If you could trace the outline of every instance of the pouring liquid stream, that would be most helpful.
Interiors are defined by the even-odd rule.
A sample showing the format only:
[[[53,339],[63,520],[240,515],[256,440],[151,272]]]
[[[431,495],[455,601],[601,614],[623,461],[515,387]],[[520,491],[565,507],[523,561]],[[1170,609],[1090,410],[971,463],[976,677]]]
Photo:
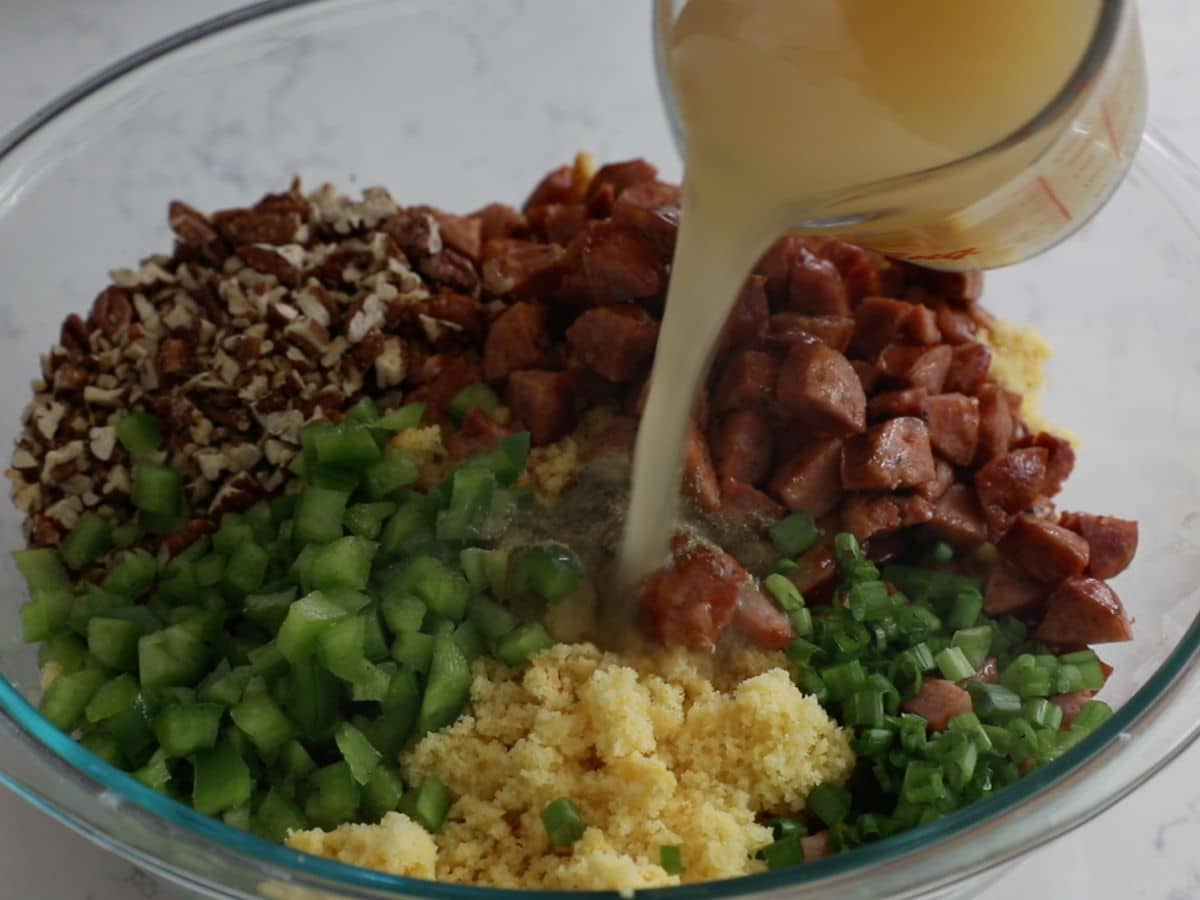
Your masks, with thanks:
[[[819,232],[807,223],[840,220],[836,233],[873,248],[917,259],[930,243],[947,250],[959,241],[1026,244],[1007,253],[1036,252],[1028,209],[1020,219],[969,219],[961,210],[1023,175],[1059,135],[1031,135],[1001,153],[979,154],[1029,122],[1061,92],[1087,51],[1101,14],[1101,0],[978,0],[909,0],[901,5],[888,0],[690,0],[660,35],[664,65],[686,146],[681,226],[651,384],[635,448],[631,499],[621,545],[617,586],[627,605],[637,582],[667,561],[669,543],[676,529],[685,440],[696,394],[707,375],[715,342],[747,274],[772,240],[788,230]],[[904,178],[962,161],[952,178]],[[970,267],[1005,261],[986,255]],[[1137,108],[1126,116],[1141,133]],[[888,210],[885,215],[855,215],[868,210]]]

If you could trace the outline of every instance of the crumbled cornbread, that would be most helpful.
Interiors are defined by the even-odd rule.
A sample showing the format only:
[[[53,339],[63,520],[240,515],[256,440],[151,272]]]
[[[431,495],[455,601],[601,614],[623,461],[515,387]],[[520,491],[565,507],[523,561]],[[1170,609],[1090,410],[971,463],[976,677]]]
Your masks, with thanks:
[[[731,665],[681,651],[656,650],[624,657],[602,652],[590,644],[560,644],[540,654],[526,669],[517,672],[491,660],[476,661],[469,709],[455,724],[418,742],[400,761],[404,776],[413,784],[432,774],[443,781],[456,799],[445,824],[436,835],[435,877],[446,881],[526,888],[632,889],[730,877],[762,869],[755,853],[773,839],[770,830],[756,822],[757,814],[801,809],[811,789],[823,782],[843,783],[854,767],[848,734],[834,723],[814,698],[802,695],[782,668],[771,667],[723,690],[709,680],[711,667],[751,672],[778,662],[776,655],[757,653]],[[562,851],[551,848],[539,815],[547,803],[565,795],[577,804],[588,827],[581,841]],[[387,845],[362,856],[401,866],[408,851],[392,827],[378,828],[374,839]],[[686,870],[681,879],[660,867],[660,846],[680,845]],[[312,832],[289,838],[290,845],[328,854],[328,846]]]
[[[432,425],[427,427],[411,428],[396,434],[389,443],[389,447],[402,449],[411,457],[418,467],[421,487],[430,487],[436,485],[444,475],[443,464],[447,455],[440,426]]]
[[[1006,389],[1022,395],[1021,415],[1032,430],[1050,432],[1077,444],[1077,438],[1068,431],[1057,426],[1047,419],[1041,409],[1041,396],[1045,381],[1045,367],[1054,352],[1047,341],[1033,328],[995,319],[978,334],[979,340],[991,349],[993,356],[988,374]]]
[[[376,825],[346,824],[329,833],[316,829],[288,834],[287,843],[294,849],[346,863],[399,875],[426,878],[434,878],[437,849],[431,836],[420,826],[403,814],[393,812],[387,815]]]

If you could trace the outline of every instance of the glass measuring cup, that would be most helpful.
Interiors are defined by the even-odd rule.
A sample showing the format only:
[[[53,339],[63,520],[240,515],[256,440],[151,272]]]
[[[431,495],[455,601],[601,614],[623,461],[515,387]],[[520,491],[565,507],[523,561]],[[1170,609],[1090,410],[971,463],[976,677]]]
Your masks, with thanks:
[[[1034,256],[1078,230],[1107,201],[1126,173],[1142,136],[1147,106],[1146,73],[1135,4],[1130,0],[1102,0],[1095,29],[1081,60],[1057,95],[1026,123],[995,142],[952,162],[915,172],[903,173],[814,197],[803,198],[803,206],[785,210],[785,220],[797,231],[812,233],[830,232],[886,254],[938,269],[961,270],[1000,267]],[[659,80],[677,141],[683,147],[688,135],[679,113],[666,54],[670,30],[687,4],[686,0],[656,0],[655,27]]]

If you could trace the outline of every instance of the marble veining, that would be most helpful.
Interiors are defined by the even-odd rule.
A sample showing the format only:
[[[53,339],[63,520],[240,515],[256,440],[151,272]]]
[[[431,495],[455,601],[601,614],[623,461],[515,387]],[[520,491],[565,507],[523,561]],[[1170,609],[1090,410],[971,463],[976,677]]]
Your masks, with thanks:
[[[1097,819],[1029,857],[1001,877],[981,896],[986,900],[1038,897],[1168,900],[1200,900],[1200,747],[1194,747],[1134,794]],[[0,133],[91,71],[155,38],[240,5],[232,0],[104,0],[0,0]],[[60,900],[150,900],[168,894],[144,873],[92,846],[6,792],[0,790],[0,860],[5,896]],[[1193,158],[1200,159],[1200,107],[1194,100],[1200,81],[1200,56],[1194,52],[1200,33],[1200,5],[1192,0],[1150,0],[1141,6],[1152,85],[1151,118],[1156,127]],[[306,48],[272,49],[270,83],[256,86],[269,100],[261,135],[266,142],[286,135],[286,161],[293,170],[335,172],[338,161],[305,151],[306,133],[314,138],[333,126],[329,121],[293,122],[285,112]],[[208,143],[188,149],[206,169],[224,171],[223,185],[232,201],[262,188],[250,179],[287,177],[285,173],[232,166],[222,141],[242,137],[239,123],[222,123],[218,96],[198,113],[212,117]],[[464,62],[477,74],[489,72],[495,61],[488,45],[500,30],[521,29],[522,17],[485,14],[461,35]],[[165,162],[147,169],[129,159],[123,177],[170,186],[180,175],[179,166]],[[631,28],[648,18],[645,0],[605,0],[610,15],[628,18]],[[579,112],[563,108],[546,112],[562,129],[596,130],[596,121],[568,121]],[[16,337],[21,319],[7,301],[0,301],[0,332]],[[119,199],[115,215],[132,218],[136,211]],[[621,134],[613,146],[624,146],[639,135]],[[170,130],[173,121],[159,117],[152,126]],[[419,122],[408,125],[413,138],[419,137]],[[532,16],[538,3],[521,3]]]

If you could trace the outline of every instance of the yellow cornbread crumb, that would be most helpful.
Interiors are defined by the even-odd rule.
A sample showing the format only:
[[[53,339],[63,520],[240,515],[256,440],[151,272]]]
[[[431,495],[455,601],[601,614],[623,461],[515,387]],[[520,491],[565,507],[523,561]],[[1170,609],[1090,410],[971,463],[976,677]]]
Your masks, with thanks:
[[[440,426],[431,425],[426,427],[410,428],[396,434],[389,442],[389,447],[403,449],[413,460],[417,466],[420,477],[420,484],[424,487],[430,487],[437,484],[443,476],[443,463],[447,455]]]
[[[455,798],[444,826],[432,838],[437,847],[434,875],[444,881],[536,889],[633,889],[731,877],[763,869],[755,854],[773,839],[769,829],[756,823],[757,814],[801,809],[811,789],[822,782],[844,783],[854,764],[848,734],[833,722],[814,698],[801,694],[783,668],[771,667],[723,690],[710,681],[707,669],[725,665],[682,650],[654,650],[627,656],[606,653],[589,644],[560,644],[538,655],[525,670],[512,670],[491,659],[475,662],[470,706],[455,724],[420,741],[400,759],[406,782],[417,783],[431,775],[443,780]],[[551,847],[539,815],[548,802],[563,796],[573,799],[589,827],[580,841],[565,850]],[[374,839],[386,845],[369,854],[394,866],[409,852],[392,829],[378,828]],[[680,845],[686,870],[682,877],[670,875],[658,864],[660,846]],[[779,661],[778,655],[758,653],[739,659],[741,671],[751,672]],[[326,845],[309,831],[306,846],[328,855]]]
[[[996,319],[979,333],[979,340],[992,350],[992,358],[989,373],[1001,386],[1022,396],[1021,415],[1033,431],[1046,431],[1060,436],[1076,444],[1077,437],[1049,421],[1041,410],[1041,396],[1045,381],[1045,366],[1054,353],[1047,341],[1033,328]]]
[[[331,832],[324,832],[318,829],[292,832],[287,835],[287,844],[294,849],[346,863],[398,875],[425,878],[434,878],[437,848],[428,832],[403,814],[391,812],[376,825],[346,824]]]
[[[595,439],[612,421],[614,414],[609,407],[595,407],[586,412],[576,431],[557,442],[531,449],[527,467],[528,482],[532,484],[539,501],[543,503],[554,503],[573,483],[576,472],[586,460]]]

